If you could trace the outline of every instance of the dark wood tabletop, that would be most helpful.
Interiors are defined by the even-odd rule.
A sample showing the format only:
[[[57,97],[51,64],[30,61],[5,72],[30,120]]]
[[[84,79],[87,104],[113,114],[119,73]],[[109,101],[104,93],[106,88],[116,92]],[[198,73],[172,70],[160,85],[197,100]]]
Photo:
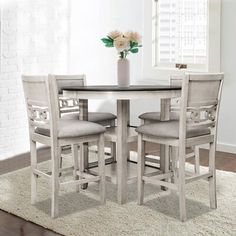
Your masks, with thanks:
[[[65,86],[61,89],[63,90],[72,91],[118,91],[157,91],[176,90],[181,90],[181,87],[179,86],[161,85],[132,85],[128,87],[122,87],[110,85],[94,86],[94,85],[92,86]]]

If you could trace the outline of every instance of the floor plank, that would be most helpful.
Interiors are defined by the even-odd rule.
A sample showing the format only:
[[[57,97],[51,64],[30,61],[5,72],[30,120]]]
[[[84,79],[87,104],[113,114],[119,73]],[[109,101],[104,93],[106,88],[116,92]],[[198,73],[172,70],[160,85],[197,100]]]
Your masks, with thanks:
[[[57,236],[61,236],[54,232],[53,232],[33,223],[26,221],[25,220],[13,215],[0,210],[0,236]],[[228,153],[220,152],[216,152],[216,168],[220,170],[236,172],[236,155]],[[202,149],[200,151],[200,163],[203,167],[208,165],[208,150]],[[147,152],[150,154],[159,155],[159,145],[155,144],[147,144]],[[50,148],[39,150],[38,154],[41,161],[47,160],[50,155]],[[29,154],[23,154],[18,157],[18,164],[20,163],[19,159],[24,160],[21,164],[21,168],[25,167],[25,166],[29,165]],[[13,160],[8,160],[10,162],[4,161],[4,165],[1,166],[5,168],[4,173],[11,170],[12,171],[18,167],[15,165],[12,166]],[[131,144],[129,149],[135,151],[138,145],[135,144]],[[193,160],[189,160],[189,162],[193,163]],[[1,173],[3,174],[3,168]]]
[[[38,225],[27,221],[21,218],[8,213],[3,211],[0,211],[0,236],[59,236],[61,235],[54,232],[53,232],[42,227]]]

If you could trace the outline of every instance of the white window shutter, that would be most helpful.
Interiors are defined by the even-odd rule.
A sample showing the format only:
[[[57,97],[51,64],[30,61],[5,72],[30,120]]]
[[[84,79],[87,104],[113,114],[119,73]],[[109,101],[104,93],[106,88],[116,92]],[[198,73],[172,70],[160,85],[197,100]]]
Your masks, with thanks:
[[[207,58],[208,20],[208,0],[157,0],[153,19],[155,21],[154,36],[153,44],[155,56],[154,64],[157,66],[159,64],[172,64],[181,63],[186,64],[201,65],[203,66],[207,64]]]

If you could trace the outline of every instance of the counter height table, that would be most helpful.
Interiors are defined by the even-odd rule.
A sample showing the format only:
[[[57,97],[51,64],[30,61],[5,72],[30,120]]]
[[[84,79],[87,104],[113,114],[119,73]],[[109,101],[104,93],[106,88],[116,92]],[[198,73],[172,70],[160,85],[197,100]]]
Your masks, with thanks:
[[[137,99],[153,99],[153,102],[158,102],[159,98],[161,102],[161,120],[169,120],[170,106],[170,98],[180,97],[181,93],[181,87],[173,86],[154,85],[150,86],[138,85],[134,85],[126,88],[122,88],[117,86],[91,86],[77,87],[67,86],[63,88],[63,95],[70,98],[78,99],[80,108],[80,120],[88,120],[88,99],[117,100],[117,127],[110,130],[105,134],[105,140],[112,141],[117,143],[117,156],[116,154],[117,164],[116,169],[117,199],[119,204],[124,204],[127,200],[127,182],[130,182],[128,176],[127,177],[128,172],[127,168],[128,164],[127,160],[128,156],[128,143],[137,140],[137,135],[133,128],[129,125],[130,113],[130,100]],[[164,158],[168,156],[168,146],[161,145],[160,160],[160,165],[161,171],[166,172],[168,158]],[[88,166],[88,154],[87,147],[86,145],[82,147],[85,161],[85,166]],[[132,177],[133,180],[136,179],[137,175]]]

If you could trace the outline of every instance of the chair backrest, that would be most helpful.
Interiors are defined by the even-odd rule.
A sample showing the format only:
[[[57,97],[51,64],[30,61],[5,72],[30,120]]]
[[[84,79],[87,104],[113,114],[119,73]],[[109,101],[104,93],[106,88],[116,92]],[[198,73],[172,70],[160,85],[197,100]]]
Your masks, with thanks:
[[[61,94],[62,94],[62,88],[71,87],[76,86],[74,87],[85,86],[86,84],[86,76],[84,75],[53,75],[57,82],[58,89],[58,93]]]
[[[183,75],[171,75],[170,78],[170,85],[173,86],[182,86]]]
[[[208,74],[186,74],[182,84],[181,106],[180,109],[180,134],[185,138],[187,128],[210,128],[212,132],[215,136],[217,127],[218,119],[219,108],[224,75],[222,73],[214,74],[206,73]]]
[[[183,75],[171,75],[170,78],[170,85],[173,86],[181,86],[182,88]],[[180,98],[175,98],[171,99],[171,106],[170,108],[172,112],[178,112],[180,108]]]
[[[86,84],[86,76],[84,75],[53,75],[53,76],[56,81],[58,89],[59,97],[59,104],[60,114],[65,113],[78,112],[79,110],[79,101],[75,99],[71,98],[64,97],[62,93],[62,89],[67,87],[71,87],[75,86],[76,87],[81,86],[85,86]]]
[[[23,75],[22,78],[24,92],[27,110],[30,133],[34,132],[36,128],[41,128],[50,129],[51,137],[57,137],[57,122],[59,118],[59,103],[58,99],[57,86],[54,79],[50,76],[27,76]]]

